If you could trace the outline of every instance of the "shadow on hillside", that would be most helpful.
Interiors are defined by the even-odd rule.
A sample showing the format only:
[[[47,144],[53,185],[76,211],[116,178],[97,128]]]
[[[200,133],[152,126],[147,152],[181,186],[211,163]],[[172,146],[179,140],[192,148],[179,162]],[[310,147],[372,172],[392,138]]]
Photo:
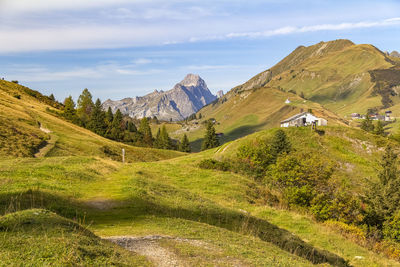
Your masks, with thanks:
[[[67,198],[59,195],[38,190],[34,190],[30,189],[25,191],[9,193],[0,193],[0,216],[9,213],[23,210],[27,209],[38,208],[44,208],[52,211],[58,214],[68,218],[75,218],[83,216],[85,212],[84,203],[75,200],[71,198]]]
[[[271,223],[265,220],[243,213],[218,207],[202,206],[195,206],[190,209],[182,207],[171,207],[139,198],[132,198],[126,202],[131,203],[131,207],[137,215],[139,210],[143,212],[143,215],[148,215],[163,216],[173,218],[178,218],[203,223],[222,228],[235,232],[243,234],[256,236],[262,240],[273,244],[286,251],[310,261],[315,264],[328,263],[337,266],[348,266],[348,263],[342,258],[335,254],[328,251],[318,249],[306,243],[294,234]]]
[[[63,197],[38,190],[29,190],[21,193],[14,193],[0,194],[0,200],[1,214],[27,209],[36,208],[42,208],[50,210],[68,218],[81,219],[96,222],[97,220],[101,221],[105,219],[116,223],[124,218],[131,219],[141,215],[152,215],[163,217],[177,218],[204,223],[243,234],[256,236],[262,240],[273,244],[286,251],[310,261],[315,264],[328,263],[337,266],[348,266],[347,262],[339,256],[328,251],[318,249],[306,243],[290,232],[266,221],[247,214],[225,209],[217,206],[205,205],[201,206],[195,205],[190,209],[182,207],[171,207],[164,205],[136,196],[126,200],[119,205],[108,210],[97,210],[88,206],[85,202],[81,202],[68,198]]]

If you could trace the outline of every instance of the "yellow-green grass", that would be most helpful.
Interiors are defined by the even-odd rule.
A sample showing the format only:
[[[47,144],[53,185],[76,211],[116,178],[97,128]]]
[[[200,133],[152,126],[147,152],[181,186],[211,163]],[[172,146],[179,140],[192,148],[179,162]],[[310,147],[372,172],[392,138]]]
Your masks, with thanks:
[[[255,138],[263,138],[271,134],[273,130],[261,132],[212,150],[159,162],[143,162],[124,164],[105,159],[88,157],[60,157],[36,159],[10,159],[1,161],[0,170],[1,195],[0,202],[3,212],[10,212],[19,209],[41,207],[50,209],[70,218],[84,218],[89,230],[100,236],[128,235],[132,236],[157,235],[167,235],[203,241],[216,249],[209,251],[190,247],[182,248],[182,244],[171,241],[162,243],[166,247],[173,250],[184,260],[192,263],[198,261],[214,265],[219,257],[229,257],[238,262],[254,265],[280,266],[309,265],[308,261],[293,255],[282,249],[274,240],[266,242],[265,237],[257,235],[258,227],[267,227],[270,223],[295,234],[313,247],[326,250],[343,257],[355,266],[390,266],[396,263],[363,248],[344,238],[330,228],[314,221],[307,216],[293,212],[275,209],[264,205],[259,193],[262,188],[249,178],[235,173],[198,169],[198,163],[203,159],[213,157],[221,158],[233,156],[238,146]],[[364,174],[356,174],[362,167],[365,175],[374,176],[375,159],[381,153],[379,149],[386,141],[382,138],[367,134],[356,129],[327,127],[323,136],[315,136],[308,128],[286,129],[296,149],[304,147],[317,149],[321,143],[323,151],[334,159],[354,165],[354,171],[342,177],[352,183]],[[372,148],[370,155],[362,145],[348,144],[352,140],[358,140]],[[269,228],[271,236],[284,233],[275,228]],[[240,216],[255,219],[242,220]],[[355,256],[363,256],[363,260],[358,260]]]
[[[201,239],[215,246],[221,255],[229,256],[242,262],[258,263],[263,262],[267,265],[292,265],[309,266],[309,262],[284,251],[268,242],[262,241],[255,237],[246,235],[237,231],[229,231],[229,223],[220,229],[216,217],[229,218],[230,210],[222,207],[211,200],[204,199],[189,190],[171,185],[169,181],[162,182],[169,174],[162,176],[157,173],[157,178],[148,175],[147,171],[156,167],[152,162],[145,165],[125,165],[100,159],[71,157],[62,158],[24,159],[10,159],[4,162],[0,169],[0,180],[4,186],[0,190],[0,205],[3,212],[7,213],[24,209],[39,207],[49,209],[69,218],[83,218],[90,229],[100,236],[121,235],[170,235],[194,239]],[[166,162],[166,170],[173,171],[170,163]],[[209,251],[210,258],[216,251]],[[223,174],[225,180],[230,176]],[[227,239],[232,242],[226,244]],[[212,221],[210,225],[206,220]],[[202,177],[207,177],[203,172]],[[231,192],[238,190],[234,188]]]
[[[278,126],[280,121],[300,111],[311,109],[318,115],[327,119],[329,125],[344,125],[341,119],[353,113],[365,114],[369,108],[382,107],[382,97],[374,91],[375,83],[371,81],[371,77],[369,71],[377,69],[387,69],[394,66],[382,52],[371,45],[356,45],[347,40],[337,40],[331,42],[321,43],[308,47],[300,47],[276,65],[270,69],[271,73],[267,75],[267,71],[257,75],[244,84],[234,88],[225,95],[226,100],[208,105],[199,111],[204,116],[200,122],[210,118],[215,118],[219,124],[216,125],[217,132],[223,132],[222,142],[227,142],[257,131]],[[198,125],[190,124],[187,134],[195,151],[200,149],[205,130],[204,123]],[[389,109],[395,111],[393,115],[400,114],[400,98],[391,97],[395,106]],[[171,134],[177,136],[184,134],[181,129]],[[283,102],[288,98],[293,102],[289,106]],[[305,96],[306,100],[296,96],[301,94]],[[288,92],[293,90],[297,95]]]
[[[33,156],[41,147],[46,145],[46,139],[51,145],[51,149],[46,150],[39,156],[59,156],[74,155],[97,156],[106,158],[110,157],[116,160],[122,160],[121,151],[123,147],[126,151],[126,159],[128,162],[137,161],[144,161],[164,159],[183,155],[183,153],[172,151],[135,147],[112,141],[105,138],[101,137],[90,131],[66,121],[56,116],[48,110],[56,110],[41,102],[37,99],[21,91],[21,86],[16,84],[0,80],[0,141],[2,145],[0,148],[0,156],[6,157],[21,156]],[[43,127],[51,131],[50,133],[45,133],[39,129],[39,123]],[[17,93],[20,95],[20,100],[12,95]],[[106,146],[111,153],[104,153]],[[21,134],[14,134],[17,132]]]
[[[107,241],[102,240],[91,232],[74,221],[61,217],[54,213],[40,209],[32,209],[9,214],[4,216],[0,216],[0,265],[3,266],[151,266],[150,262],[146,260],[146,258],[127,251]]]
[[[380,106],[381,96],[372,96],[372,90],[374,86],[368,71],[381,68],[388,68],[394,66],[386,60],[385,55],[371,45],[353,45],[342,50],[329,53],[319,56],[310,57],[299,64],[287,70],[276,77],[268,84],[271,86],[279,86],[287,90],[295,90],[299,95],[302,91],[306,97],[322,104],[327,108],[343,116],[354,112],[365,113],[368,108]]]
[[[189,131],[185,131],[179,130],[171,135],[178,136],[186,133],[188,136],[194,151],[200,151],[201,143],[205,133],[205,126],[203,122],[208,119],[213,118],[218,122],[215,125],[216,131],[224,134],[220,140],[222,143],[230,141],[261,130],[275,127],[279,127],[281,121],[301,111],[306,111],[310,109],[318,116],[325,117],[330,125],[345,125],[343,120],[335,114],[323,108],[320,104],[307,100],[305,100],[294,94],[282,91],[275,88],[264,87],[254,90],[245,91],[232,96],[225,103],[210,104],[198,112],[202,114],[203,119],[199,120],[197,125],[190,121]],[[291,104],[285,104],[286,99],[290,99]]]

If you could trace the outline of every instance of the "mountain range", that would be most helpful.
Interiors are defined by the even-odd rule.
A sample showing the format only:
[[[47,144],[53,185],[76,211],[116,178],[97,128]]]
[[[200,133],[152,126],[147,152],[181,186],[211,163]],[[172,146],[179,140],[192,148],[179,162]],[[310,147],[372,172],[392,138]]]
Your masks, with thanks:
[[[215,102],[202,108],[201,113],[204,121],[212,117],[217,121],[216,130],[224,134],[222,142],[230,141],[260,130],[279,126],[279,122],[303,110],[311,109],[314,113],[327,119],[329,125],[346,125],[351,122],[346,119],[353,113],[382,112],[386,110],[391,110],[394,117],[400,116],[400,60],[394,53],[388,54],[369,44],[356,44],[349,40],[341,39],[326,42],[322,42],[309,46],[299,46],[291,53],[275,65],[256,75],[244,83],[233,88]],[[184,130],[193,141],[194,147],[199,148],[205,129],[201,126],[193,125]],[[286,99],[291,99],[290,105],[285,103]],[[181,135],[182,131],[177,131],[176,136]]]
[[[211,93],[203,79],[198,75],[192,74],[188,74],[182,81],[178,83],[170,90],[164,92],[156,90],[152,93],[146,95],[142,97],[126,98],[118,101],[106,100],[103,104],[104,110],[110,107],[114,113],[118,108],[123,114],[138,118],[149,117],[156,117],[160,120],[169,121],[177,121],[182,120],[201,109],[204,106],[217,99],[217,97]]]

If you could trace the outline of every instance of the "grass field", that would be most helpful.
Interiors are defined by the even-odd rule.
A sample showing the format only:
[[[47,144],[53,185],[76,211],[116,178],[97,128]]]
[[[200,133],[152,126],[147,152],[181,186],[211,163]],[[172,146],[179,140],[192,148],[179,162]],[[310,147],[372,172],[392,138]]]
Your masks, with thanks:
[[[270,134],[267,130],[219,148],[200,153],[158,162],[140,162],[125,164],[97,157],[74,156],[52,157],[33,159],[2,159],[0,167],[0,180],[2,185],[0,195],[0,206],[3,214],[31,208],[45,208],[67,218],[78,220],[90,231],[99,236],[140,236],[157,235],[202,241],[200,248],[177,240],[158,240],[159,245],[174,252],[181,261],[192,264],[199,263],[203,265],[223,265],[220,258],[229,259],[227,265],[238,263],[261,266],[309,266],[311,261],[289,253],[291,247],[286,247],[278,240],[286,240],[287,244],[297,244],[301,242],[313,249],[325,250],[344,258],[354,266],[394,266],[396,263],[357,245],[346,239],[329,227],[316,222],[306,215],[265,206],[258,193],[260,189],[254,181],[247,177],[229,172],[199,169],[198,164],[202,159],[213,157],[219,158],[233,156],[240,143]],[[327,130],[325,136],[312,138],[306,145],[312,146],[321,141],[332,156],[355,165],[354,173],[348,175],[355,181],[364,175],[353,176],[363,167],[365,172],[372,173],[373,166],[368,166],[379,153],[380,138],[370,135],[365,135],[356,130],[352,131],[333,128]],[[350,151],[343,151],[345,143],[336,136],[345,136],[364,142],[374,148],[370,154],[360,146],[350,146]],[[294,129],[289,135],[301,136],[294,145],[300,147],[310,132],[305,129]],[[40,229],[46,229],[50,245],[56,237],[50,226],[46,225]],[[26,236],[27,232],[17,226],[14,231],[21,232],[15,238]],[[110,244],[96,243],[100,250],[106,247],[116,248]],[[39,259],[42,249],[37,249],[33,254]],[[260,233],[260,228],[268,232],[267,238]],[[121,260],[107,255],[104,260]],[[77,242],[74,237],[66,235],[64,238]],[[48,256],[50,261],[60,251]],[[131,260],[141,262],[142,258],[135,258]],[[6,230],[5,235],[14,235]],[[362,256],[361,260],[355,256]]]
[[[328,225],[316,222],[309,215],[271,207],[265,204],[262,194],[263,186],[249,177],[232,172],[201,169],[198,163],[207,158],[234,159],[239,145],[272,135],[274,130],[263,131],[226,143],[221,147],[195,154],[187,154],[176,152],[128,146],[105,139],[59,118],[47,110],[51,108],[33,96],[24,93],[18,85],[0,81],[0,118],[4,120],[10,119],[19,125],[1,124],[1,139],[8,141],[13,134],[7,129],[14,126],[21,134],[15,134],[15,141],[7,149],[2,144],[0,158],[0,257],[5,265],[93,265],[144,266],[152,264],[151,259],[127,251],[99,237],[131,236],[135,237],[160,236],[153,244],[171,253],[184,265],[215,266],[310,266],[314,264],[346,266],[347,262],[353,266],[398,266],[398,263],[366,249],[345,238]],[[308,128],[286,129],[295,149],[310,148],[317,153],[324,153],[343,166],[337,173],[337,178],[349,183],[355,192],[369,179],[376,179],[376,161],[388,140],[348,127],[325,127],[323,135],[317,135]],[[257,105],[263,105],[255,96],[238,94],[237,99],[233,98],[239,110],[254,101],[254,115],[243,114],[234,118],[224,118],[222,105],[216,121],[232,120],[232,124],[217,124],[217,131],[224,130],[234,139],[242,135],[234,130],[241,125],[252,127],[268,122],[265,111],[257,112]],[[293,95],[291,106],[282,104],[289,94],[276,89],[258,89],[263,98],[274,94],[274,109],[280,106],[288,115],[305,106],[303,100]],[[318,105],[312,102],[315,112],[325,112],[341,125],[341,120]],[[128,162],[122,164],[118,153],[123,147],[127,150]],[[26,147],[26,135],[32,136],[32,143]],[[51,131],[47,133],[39,129],[39,121],[41,126]],[[40,151],[36,159],[33,155],[44,147],[49,149]],[[113,153],[104,153],[105,145]],[[19,99],[13,96],[18,91]],[[10,149],[19,153],[10,154]]]

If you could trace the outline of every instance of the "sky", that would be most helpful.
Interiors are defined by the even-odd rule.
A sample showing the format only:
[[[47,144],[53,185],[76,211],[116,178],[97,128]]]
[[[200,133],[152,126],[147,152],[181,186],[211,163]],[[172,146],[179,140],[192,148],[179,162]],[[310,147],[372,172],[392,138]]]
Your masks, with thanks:
[[[94,97],[104,101],[109,98],[114,100],[147,94],[155,90],[169,90],[189,73],[199,74],[206,82],[213,94],[219,90],[226,91],[246,81],[258,73],[271,67],[300,45],[310,45],[323,41],[338,39],[349,39],[358,44],[369,43],[384,51],[400,50],[400,0],[381,0],[377,1],[361,0],[263,0],[218,0],[187,1],[179,0],[0,0],[0,76],[8,80],[17,80],[24,85],[48,95],[52,93],[61,101],[70,94],[76,99],[84,88],[88,88]]]

